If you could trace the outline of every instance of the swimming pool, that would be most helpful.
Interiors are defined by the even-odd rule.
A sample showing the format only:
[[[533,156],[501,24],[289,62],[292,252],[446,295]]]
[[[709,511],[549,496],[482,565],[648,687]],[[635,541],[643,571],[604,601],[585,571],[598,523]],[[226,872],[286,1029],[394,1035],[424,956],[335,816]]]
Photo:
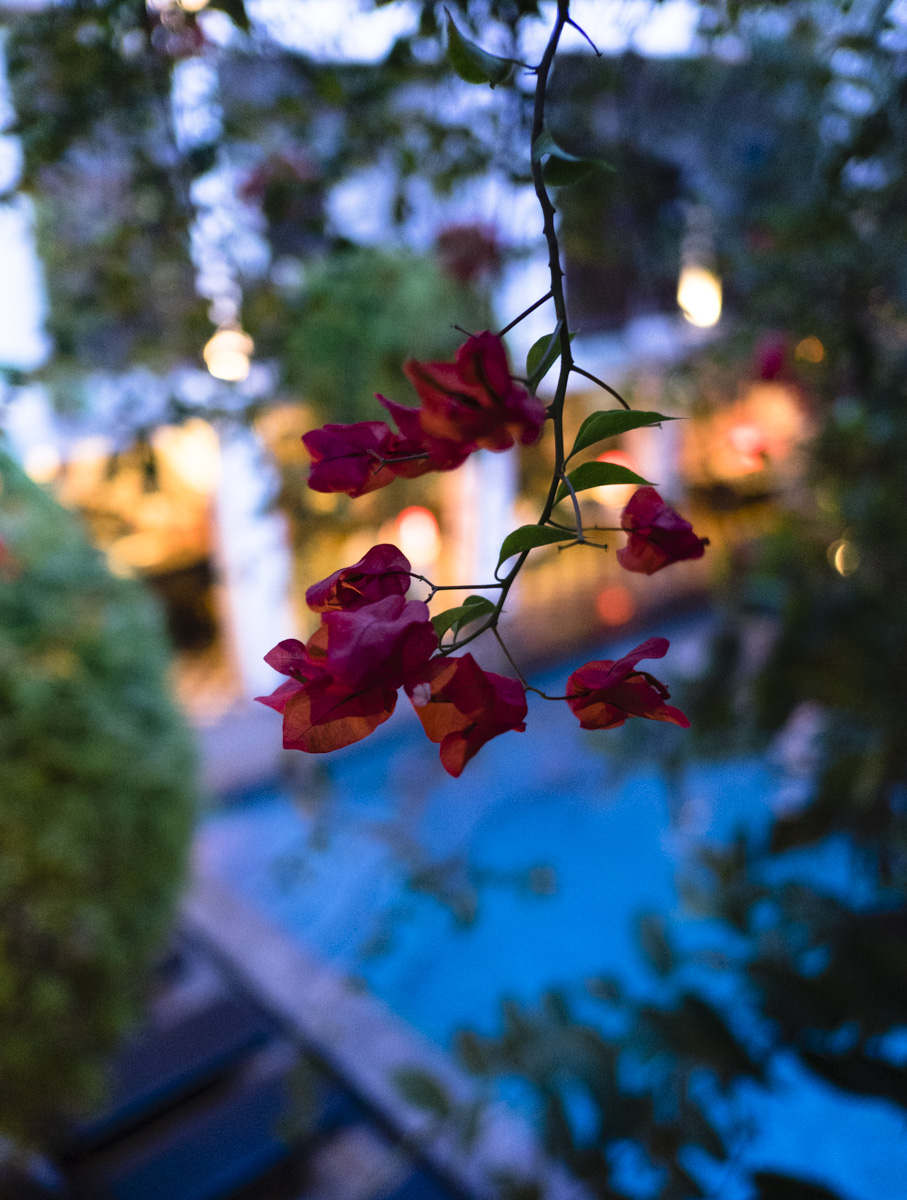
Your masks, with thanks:
[[[288,932],[383,999],[397,1014],[443,1046],[463,1027],[495,1032],[503,996],[530,1004],[553,985],[588,1003],[585,980],[613,976],[638,995],[653,987],[653,976],[639,948],[635,922],[645,911],[665,914],[693,941],[698,925],[680,910],[675,876],[686,854],[705,838],[726,836],[738,823],[765,820],[778,783],[769,762],[751,759],[694,765],[688,772],[682,803],[678,804],[653,760],[626,750],[618,763],[606,756],[609,734],[584,733],[566,707],[531,696],[527,733],[506,735],[487,745],[457,781],[446,776],[407,705],[372,739],[332,756],[296,796],[268,787],[208,819],[199,848],[207,870],[222,878]],[[845,1200],[899,1200],[907,1195],[907,1147],[901,1114],[884,1102],[853,1099],[809,1076],[792,1059],[780,1058],[771,1090],[750,1088],[743,1101],[757,1117],[747,1160],[781,1171],[800,1172],[836,1188]],[[673,644],[661,676],[669,682],[695,663],[707,626],[697,617],[665,630]],[[665,749],[684,733],[671,726],[647,726]],[[826,879],[836,871],[833,847],[820,867]],[[617,644],[588,657],[618,657],[626,647]],[[557,672],[538,681],[544,690],[559,689]]]

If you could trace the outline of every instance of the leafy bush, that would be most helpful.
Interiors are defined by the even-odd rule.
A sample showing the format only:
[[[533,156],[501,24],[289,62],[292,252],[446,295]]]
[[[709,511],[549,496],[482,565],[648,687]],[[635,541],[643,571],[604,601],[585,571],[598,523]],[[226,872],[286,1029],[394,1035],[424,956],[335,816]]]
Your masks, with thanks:
[[[188,733],[165,688],[167,649],[154,603],[136,583],[111,577],[99,555],[89,548],[76,522],[0,453],[0,1030],[0,1133],[24,1143],[38,1138],[53,1110],[86,1103],[99,1093],[103,1055],[123,1032],[135,1010],[147,964],[167,934],[185,867],[193,814],[193,756]]]

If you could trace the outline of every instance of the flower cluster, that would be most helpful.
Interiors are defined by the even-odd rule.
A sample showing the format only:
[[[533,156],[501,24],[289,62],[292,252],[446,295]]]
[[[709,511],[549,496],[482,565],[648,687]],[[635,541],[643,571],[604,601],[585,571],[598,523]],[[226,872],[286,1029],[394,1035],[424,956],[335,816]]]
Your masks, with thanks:
[[[381,396],[377,397],[397,425],[397,433],[384,421],[331,424],[305,434],[302,440],[313,462],[308,486],[320,492],[343,492],[354,498],[387,485],[397,478],[413,478],[430,472],[455,469],[476,449],[506,450],[517,441],[529,445],[537,439],[546,416],[545,405],[511,377],[502,340],[490,331],[471,336],[458,350],[454,362],[421,362],[410,358],[403,369],[419,395],[421,408],[409,408]]]
[[[440,744],[442,764],[454,777],[487,740],[511,729],[523,731],[527,706],[522,687],[513,680],[481,670],[470,655],[455,659],[435,655],[440,645],[425,603],[404,599],[410,582],[410,563],[396,547],[384,544],[372,548],[360,562],[339,571],[307,590],[309,608],[322,615],[319,628],[306,644],[294,639],[284,640],[265,657],[270,666],[288,678],[272,695],[257,698],[283,715],[283,746],[313,753],[327,753],[363,739],[393,714],[400,686],[405,688],[430,739]]]
[[[439,745],[442,765],[454,778],[485,743],[506,731],[524,731],[527,712],[526,690],[520,681],[483,670],[469,653],[454,657],[442,652],[425,603],[405,600],[411,577],[410,563],[395,546],[384,544],[372,548],[359,562],[310,587],[305,598],[310,608],[322,617],[319,628],[306,644],[294,639],[284,640],[266,656],[266,662],[288,679],[269,696],[257,698],[283,715],[283,746],[313,753],[326,753],[363,739],[394,713],[400,688],[404,688],[429,739]],[[566,701],[584,729],[611,729],[633,716],[688,726],[686,716],[665,702],[670,696],[666,686],[636,666],[641,659],[663,657],[670,643],[664,638],[650,638],[618,661],[592,661],[579,668],[568,679]]]

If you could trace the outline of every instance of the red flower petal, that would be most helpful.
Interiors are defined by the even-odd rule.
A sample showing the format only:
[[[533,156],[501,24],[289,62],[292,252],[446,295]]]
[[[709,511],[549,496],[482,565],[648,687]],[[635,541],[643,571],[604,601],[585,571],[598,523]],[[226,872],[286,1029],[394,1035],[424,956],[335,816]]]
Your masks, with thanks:
[[[306,593],[306,602],[309,608],[316,612],[344,609],[353,610],[375,602],[389,595],[404,595],[409,588],[411,564],[398,548],[389,544],[382,544],[371,548],[359,562],[339,570],[324,580],[311,586]]]
[[[430,621],[427,605],[419,601],[405,601],[401,595],[392,595],[354,611],[337,610],[326,612],[321,619],[327,632],[327,650],[326,665],[331,674],[355,687],[399,687],[407,676],[420,669],[437,649],[437,635]]]
[[[634,670],[642,658],[662,658],[670,645],[665,638],[650,638],[618,661],[606,660],[588,662],[572,673],[567,682],[568,703],[584,729],[609,729],[622,725],[628,717],[638,717],[677,724],[682,727],[689,727],[689,721],[681,711],[664,703],[670,697],[667,687],[648,673]]]
[[[401,405],[377,393],[378,400],[394,420],[402,436],[408,443],[419,444],[425,451],[427,458],[400,463],[394,469],[396,474],[403,478],[415,478],[432,471],[444,471],[458,468],[471,453],[478,448],[476,444],[429,436],[423,431],[420,418],[422,410]]]
[[[630,533],[627,544],[617,552],[617,559],[621,566],[630,571],[651,574],[675,562],[702,557],[709,539],[699,537],[693,532],[692,525],[671,507],[665,503],[654,488],[644,487],[636,491],[622,513],[621,526]]]
[[[378,459],[421,453],[421,447],[397,436],[384,421],[348,424],[329,424],[305,434],[302,440],[313,461],[308,483],[314,491],[346,494],[357,497],[385,486],[392,482],[397,473],[388,465],[380,465]]]
[[[404,370],[423,402],[418,416],[422,433],[427,437],[496,450],[508,449],[516,439],[527,445],[537,439],[546,416],[544,404],[513,380],[507,364],[506,352],[500,338],[488,331],[469,338],[458,350],[454,362],[422,362],[412,359],[404,362]]]
[[[298,691],[284,703],[283,748],[303,750],[312,753],[326,753],[354,743],[366,737],[391,716],[396,705],[397,693],[395,688],[379,687],[354,691],[347,685],[326,676],[299,687]]]
[[[518,681],[482,670],[469,653],[457,658],[434,658],[419,672],[406,680],[406,690],[429,739],[440,744],[440,760],[449,774],[458,777],[469,759],[490,739],[510,730],[524,731],[527,708],[525,693]]]

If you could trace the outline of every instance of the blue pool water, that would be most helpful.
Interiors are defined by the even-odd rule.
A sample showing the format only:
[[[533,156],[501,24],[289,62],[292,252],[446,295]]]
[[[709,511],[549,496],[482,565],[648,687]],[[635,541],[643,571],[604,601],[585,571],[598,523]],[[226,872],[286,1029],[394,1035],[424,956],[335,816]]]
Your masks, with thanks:
[[[545,989],[561,987],[592,1015],[584,980],[615,977],[639,995],[654,985],[636,938],[636,919],[645,912],[663,913],[694,941],[698,925],[680,911],[675,876],[685,855],[705,838],[726,836],[738,823],[764,821],[777,786],[770,764],[754,760],[704,764],[688,771],[681,800],[671,793],[650,753],[582,731],[567,707],[531,696],[527,733],[509,733],[486,746],[457,781],[446,776],[407,704],[370,740],[334,755],[296,797],[272,788],[209,819],[199,847],[207,867],[344,972],[361,980],[412,1025],[445,1046],[463,1026],[493,1032],[498,1026],[502,996],[533,1004]],[[747,1159],[781,1171],[801,1172],[835,1187],[845,1200],[907,1200],[907,1140],[902,1117],[889,1105],[846,1097],[781,1059],[770,1091],[752,1088],[744,1101],[758,1119]],[[671,629],[672,650],[657,674],[669,682],[695,659],[706,627],[701,620],[688,620]],[[812,864],[826,882],[842,870],[833,850]],[[683,731],[646,725],[663,750]],[[564,680],[555,674],[539,681],[544,690],[560,690]],[[619,645],[588,656],[612,658],[629,648]],[[623,747],[616,763],[605,755],[609,745]],[[716,1181],[716,1196],[733,1195]]]

